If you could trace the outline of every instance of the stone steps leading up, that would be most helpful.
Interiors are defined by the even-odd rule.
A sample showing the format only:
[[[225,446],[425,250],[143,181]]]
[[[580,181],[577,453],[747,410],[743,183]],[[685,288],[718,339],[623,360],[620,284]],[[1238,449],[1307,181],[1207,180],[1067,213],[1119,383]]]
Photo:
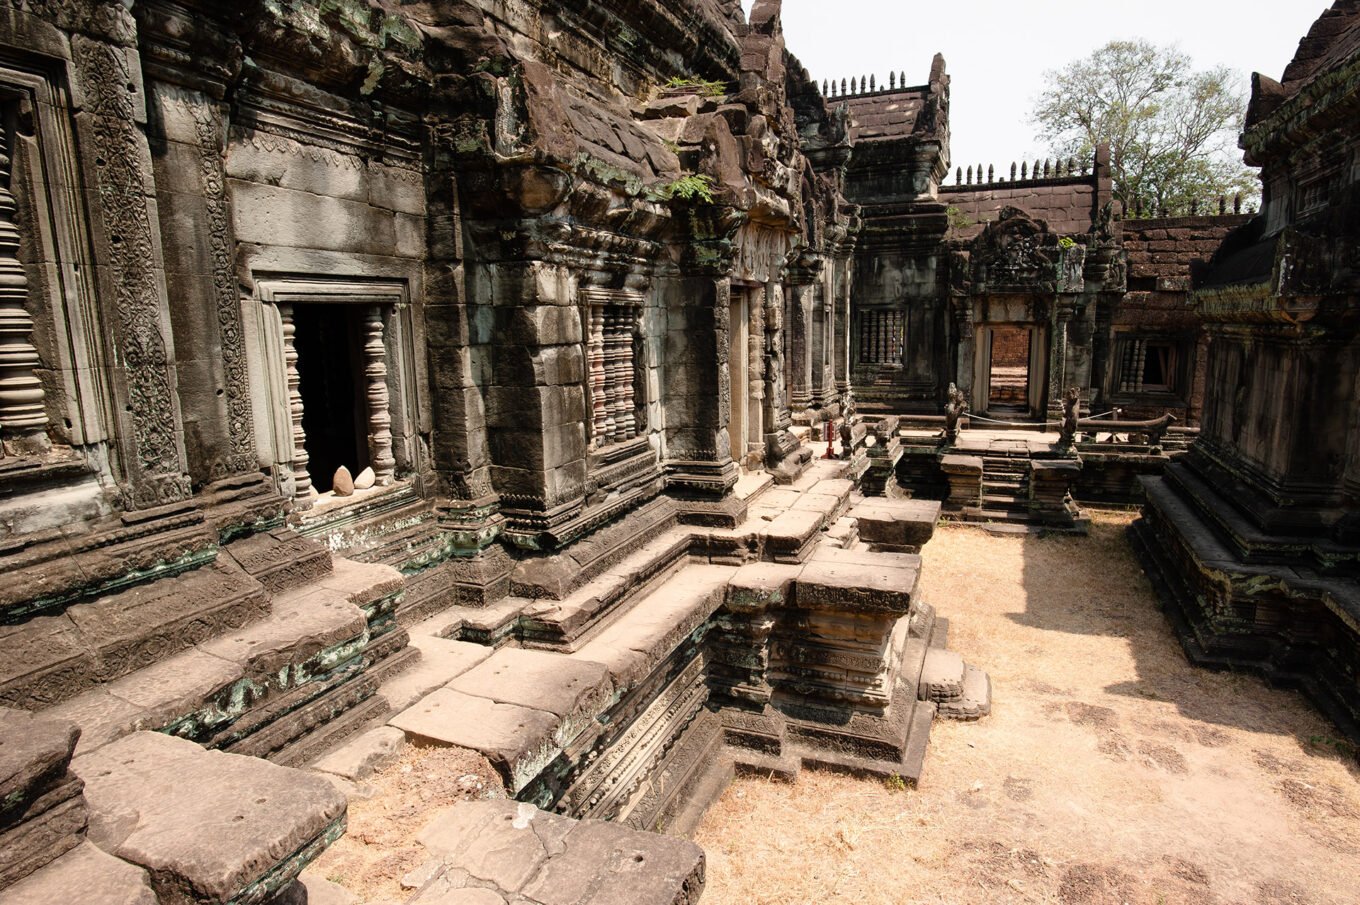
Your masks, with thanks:
[[[737,570],[730,566],[693,564],[686,567],[665,585],[642,598],[624,615],[572,655],[582,660],[604,664],[609,671],[617,692],[621,695],[648,675],[685,638],[705,623],[723,603],[728,583]]]
[[[370,700],[384,671],[398,668],[412,655],[404,652],[406,633],[395,622],[394,611],[401,594],[401,575],[389,567],[337,560],[332,570],[272,597],[268,615],[226,634],[207,639],[113,681],[97,686],[45,712],[72,721],[83,729],[79,751],[86,754],[138,730],[156,730],[218,748],[292,762],[357,726],[362,717],[376,717],[372,703],[355,715],[346,713]],[[310,746],[305,738],[320,733]]]

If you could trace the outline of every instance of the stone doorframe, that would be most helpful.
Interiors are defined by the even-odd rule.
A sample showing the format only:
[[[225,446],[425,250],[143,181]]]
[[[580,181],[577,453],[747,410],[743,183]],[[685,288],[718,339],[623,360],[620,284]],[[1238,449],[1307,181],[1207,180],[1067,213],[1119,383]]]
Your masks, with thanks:
[[[1029,331],[1029,354],[1027,404],[1030,415],[1037,419],[1043,419],[1048,376],[1050,328],[1047,324],[1028,322],[992,322],[976,324],[974,328],[973,381],[972,409],[979,415],[986,415],[990,405],[992,343],[994,331],[1000,328],[1019,328]]]
[[[292,313],[299,304],[339,304],[361,306],[365,309],[362,342],[365,371],[357,377],[367,404],[369,452],[378,487],[396,483],[398,478],[421,471],[420,445],[417,441],[418,407],[414,327],[407,283],[403,280],[362,280],[309,277],[257,278],[257,298],[244,300],[255,316],[247,318],[258,332],[250,364],[254,380],[265,392],[256,394],[256,435],[264,439],[260,453],[282,493],[300,508],[310,508],[315,495],[307,469],[308,458],[302,424],[303,406]]]

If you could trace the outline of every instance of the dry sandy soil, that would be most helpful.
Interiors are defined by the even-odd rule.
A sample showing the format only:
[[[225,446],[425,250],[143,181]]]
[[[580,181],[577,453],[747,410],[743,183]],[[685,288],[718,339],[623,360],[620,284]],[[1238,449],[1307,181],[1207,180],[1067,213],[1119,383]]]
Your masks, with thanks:
[[[1350,748],[1333,738],[1336,730],[1295,693],[1272,689],[1253,677],[1204,671],[1188,666],[1123,538],[1130,514],[1098,514],[1090,538],[993,536],[973,528],[945,527],[925,550],[924,594],[951,623],[950,646],[993,677],[994,714],[978,724],[936,723],[920,790],[901,791],[869,781],[807,770],[792,786],[751,777],[737,780],[711,811],[696,837],[710,857],[705,905],[772,903],[1040,903],[1210,905],[1289,903],[1352,905],[1360,901],[1360,774]]]

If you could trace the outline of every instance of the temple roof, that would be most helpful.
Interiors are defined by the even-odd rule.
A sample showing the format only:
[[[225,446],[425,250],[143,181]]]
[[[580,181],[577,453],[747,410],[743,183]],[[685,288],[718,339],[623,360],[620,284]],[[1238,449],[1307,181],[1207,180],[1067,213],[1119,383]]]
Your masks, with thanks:
[[[1317,75],[1340,63],[1360,49],[1360,0],[1336,0],[1332,7],[1323,13],[1300,43],[1296,55],[1283,74],[1281,83],[1287,95],[1292,95]]]

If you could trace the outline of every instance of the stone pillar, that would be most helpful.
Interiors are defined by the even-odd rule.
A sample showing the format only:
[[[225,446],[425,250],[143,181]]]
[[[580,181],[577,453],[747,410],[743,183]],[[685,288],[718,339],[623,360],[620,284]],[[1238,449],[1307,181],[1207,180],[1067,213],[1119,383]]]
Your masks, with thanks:
[[[154,59],[156,79],[148,84],[147,102],[154,107],[161,137],[153,157],[158,207],[162,215],[167,293],[177,301],[169,313],[176,351],[176,384],[190,441],[187,445],[187,468],[196,485],[259,471],[247,354],[235,253],[236,244],[229,213],[224,159],[227,125],[223,106],[207,91],[188,87],[205,81],[200,73],[179,68],[183,60],[170,48],[151,42],[143,48],[147,59]],[[199,241],[187,241],[181,234],[190,224]]]
[[[4,445],[0,455],[9,452],[21,455],[42,454],[48,447],[45,389],[34,371],[42,364],[32,338],[34,322],[26,307],[29,295],[27,275],[18,257],[21,238],[15,219],[16,203],[11,190],[11,160],[7,135],[0,129],[0,438]]]
[[[371,466],[374,471],[377,486],[388,486],[393,483],[396,462],[393,453],[389,391],[387,380],[388,375],[382,309],[378,306],[369,306],[364,312],[364,345],[367,410],[369,431],[368,442]]]
[[[806,409],[811,403],[811,390],[812,368],[810,333],[812,317],[812,307],[815,303],[815,283],[794,283],[791,288],[790,318],[785,331],[787,352],[789,361],[789,402],[791,407],[800,410]]]
[[[278,308],[282,326],[282,343],[285,366],[285,380],[288,393],[289,414],[292,443],[292,472],[295,502],[298,508],[310,508],[315,495],[308,469],[309,458],[306,449],[306,437],[303,425],[303,405],[300,390],[300,378],[295,340],[296,329],[293,305],[281,303]]]
[[[765,403],[767,395],[765,382],[766,362],[766,346],[765,325],[767,289],[761,288],[751,292],[748,305],[748,348],[746,360],[749,375],[748,384],[751,404],[748,408],[749,423],[747,449],[743,450],[743,460],[749,465],[764,465]]]
[[[1054,302],[1056,310],[1052,323],[1052,333],[1049,352],[1048,371],[1048,395],[1047,412],[1050,420],[1061,420],[1064,395],[1069,376],[1067,372],[1068,354],[1069,328],[1073,314],[1070,302],[1060,298]]]
[[[666,468],[669,492],[681,501],[682,511],[693,511],[695,519],[704,519],[746,510],[727,495],[741,474],[735,459],[741,454],[731,441],[724,443],[733,410],[731,287],[730,278],[705,274],[684,277],[666,289],[668,319],[665,358],[666,381],[661,392],[666,409]]]
[[[118,419],[119,464],[123,502],[127,508],[149,508],[185,500],[192,494],[182,442],[182,423],[174,371],[174,355],[156,210],[148,190],[154,183],[150,153],[145,130],[146,114],[134,41],[122,47],[85,35],[72,36],[73,77],[85,106],[79,115],[88,126],[88,159],[101,161],[88,194],[98,293],[120,367],[114,389]]]
[[[850,259],[837,259],[824,285],[835,307],[835,313],[833,329],[835,340],[834,363],[836,385],[844,403],[848,404],[848,396],[852,390],[852,382],[850,366],[851,322],[851,290],[852,268]],[[845,285],[845,292],[837,291],[842,280]]]

